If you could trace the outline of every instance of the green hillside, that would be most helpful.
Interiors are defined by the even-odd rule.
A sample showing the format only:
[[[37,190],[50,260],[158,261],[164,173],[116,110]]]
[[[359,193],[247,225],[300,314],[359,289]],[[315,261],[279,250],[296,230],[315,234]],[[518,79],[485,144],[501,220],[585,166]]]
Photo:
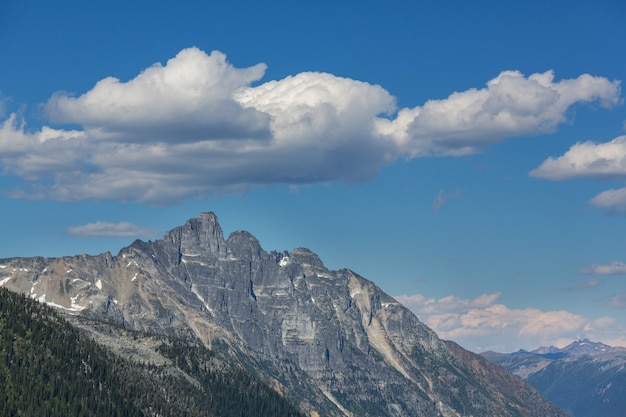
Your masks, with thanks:
[[[187,341],[162,339],[156,347],[157,352],[168,360],[168,364],[157,365],[137,362],[124,358],[92,340],[47,306],[0,287],[0,416],[159,416],[280,417],[297,417],[302,416],[277,393],[236,367],[219,361],[204,347]]]

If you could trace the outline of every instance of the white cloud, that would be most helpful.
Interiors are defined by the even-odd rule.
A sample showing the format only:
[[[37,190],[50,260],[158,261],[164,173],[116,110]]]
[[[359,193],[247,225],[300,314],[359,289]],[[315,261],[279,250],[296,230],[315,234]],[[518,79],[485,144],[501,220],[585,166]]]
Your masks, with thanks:
[[[492,305],[501,297],[501,293],[498,292],[490,294],[484,294],[474,299],[463,299],[459,297],[451,295],[439,299],[429,298],[419,294],[395,296],[397,300],[419,315],[428,315],[437,314],[442,312],[449,313],[461,313],[475,308],[482,309]]]
[[[145,70],[132,80],[124,82],[112,77],[101,80],[88,92],[76,98],[60,93],[53,96],[44,107],[53,121],[65,123],[75,123],[84,126],[92,139],[113,139],[131,143],[154,142],[162,141],[172,143],[207,140],[264,137],[268,135],[268,116],[253,109],[241,107],[233,98],[235,92],[262,78],[266,67],[263,63],[245,69],[238,69],[226,62],[226,56],[217,50],[208,55],[196,48],[189,48],[181,51],[164,66],[157,63]]]
[[[600,208],[605,209],[610,212],[622,212],[626,211],[626,188],[622,188],[618,189],[614,189],[606,190],[600,193],[591,199],[590,203]]]
[[[593,264],[593,265],[581,268],[579,272],[582,274],[612,275],[626,275],[626,263],[619,261],[613,261],[610,263],[605,265],[601,265]]]
[[[77,167],[83,164],[89,151],[84,140],[86,136],[85,132],[73,130],[57,130],[45,126],[39,131],[32,134],[25,131],[26,124],[13,113],[0,125],[0,164],[3,174],[17,176],[28,182],[39,183],[46,183],[55,182],[54,177],[68,171],[75,171]]]
[[[579,178],[610,179],[626,180],[626,136],[620,136],[606,143],[597,143],[589,141],[575,144],[563,155],[557,158],[551,157],[547,159],[538,167],[530,172],[531,176],[553,180],[565,180]],[[626,188],[605,190],[591,199],[590,203],[609,212],[621,212],[626,211]]]
[[[465,299],[451,295],[440,299],[428,298],[419,294],[398,296],[394,298],[409,308],[425,323],[438,333],[441,338],[453,340],[474,352],[489,350],[504,352],[511,352],[520,349],[532,349],[542,346],[561,346],[584,337],[594,340],[605,342],[609,340],[615,345],[626,346],[626,338],[616,338],[614,334],[623,334],[624,329],[611,318],[607,316],[597,320],[589,320],[584,317],[564,310],[546,311],[531,308],[523,309],[512,309],[497,302],[500,298],[500,293],[482,295],[474,299]]]
[[[421,107],[401,110],[396,120],[379,120],[379,130],[396,138],[402,142],[406,151],[412,156],[433,155],[458,155],[476,152],[484,147],[510,137],[551,132],[560,123],[566,121],[566,113],[570,106],[576,103],[600,100],[601,104],[608,107],[619,103],[620,85],[618,81],[611,82],[604,78],[584,74],[575,79],[564,80],[555,83],[553,72],[538,73],[525,77],[518,71],[505,71],[488,82],[486,88],[457,92],[442,100],[430,100]]]
[[[524,76],[518,72],[506,71],[487,83],[487,87],[452,94],[447,99],[427,101],[423,106],[396,111],[395,98],[380,86],[324,73],[307,72],[253,86],[265,73],[264,63],[240,70],[227,62],[225,55],[217,51],[207,54],[195,47],[182,51],[164,65],[154,64],[126,83],[112,77],[101,80],[89,91],[77,97],[59,93],[50,98],[44,109],[53,122],[82,126],[82,130],[62,130],[45,127],[37,132],[29,132],[24,122],[12,113],[0,127],[0,165],[2,174],[21,178],[24,185],[10,193],[12,197],[61,200],[106,199],[167,204],[185,199],[273,184],[295,185],[335,181],[361,181],[374,177],[382,167],[404,157],[467,154],[509,137],[549,132],[566,120],[566,113],[571,104],[596,100],[608,106],[619,101],[619,83],[587,75],[554,83],[552,72]]]
[[[553,180],[562,180],[585,177],[598,178],[605,178],[626,177],[626,136],[620,136],[607,143],[597,143],[589,141],[575,144],[563,155],[557,158],[549,157],[537,168],[530,172],[531,176]]]
[[[74,236],[85,237],[149,237],[154,236],[156,232],[148,228],[127,222],[113,223],[102,221],[96,221],[98,222],[77,226],[73,226],[67,229],[66,234]]]

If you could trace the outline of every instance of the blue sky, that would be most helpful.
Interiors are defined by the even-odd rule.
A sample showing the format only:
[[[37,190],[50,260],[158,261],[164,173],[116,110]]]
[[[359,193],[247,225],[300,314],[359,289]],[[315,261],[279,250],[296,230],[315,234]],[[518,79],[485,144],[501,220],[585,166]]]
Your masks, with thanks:
[[[57,256],[118,250],[136,238],[154,239],[202,211],[215,211],[226,234],[241,228],[255,234],[266,250],[288,250],[303,246],[314,250],[331,269],[350,267],[402,301],[439,334],[475,351],[529,349],[584,337],[626,347],[626,114],[622,81],[625,77],[626,3],[620,0],[505,3],[500,1],[378,2],[196,2],[28,1],[0,3],[0,202],[2,206],[0,258],[41,255]]]

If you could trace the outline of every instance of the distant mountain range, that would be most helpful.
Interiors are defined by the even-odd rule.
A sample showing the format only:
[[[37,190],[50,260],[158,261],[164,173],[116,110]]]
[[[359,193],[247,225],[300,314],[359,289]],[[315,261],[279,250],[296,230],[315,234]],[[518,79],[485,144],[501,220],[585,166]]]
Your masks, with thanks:
[[[57,309],[84,333],[128,359],[160,357],[140,346],[153,346],[149,337],[157,336],[196,343],[224,363],[230,363],[268,386],[304,414],[313,417],[463,417],[566,417],[565,413],[542,397],[537,390],[505,370],[451,342],[442,341],[411,312],[371,282],[348,269],[334,271],[327,269],[316,254],[302,247],[288,252],[265,252],[252,234],[242,231],[234,232],[225,240],[214,213],[202,213],[154,242],[135,241],[114,256],[109,253],[55,258],[43,257],[0,259],[0,285]],[[132,332],[134,343],[121,336],[119,329]]]
[[[487,352],[480,354],[495,363],[503,366],[523,380],[535,386],[546,398],[566,411],[573,417],[622,417],[626,415],[626,349],[584,339],[572,343],[564,348],[542,347],[532,351],[521,350],[510,354]]]

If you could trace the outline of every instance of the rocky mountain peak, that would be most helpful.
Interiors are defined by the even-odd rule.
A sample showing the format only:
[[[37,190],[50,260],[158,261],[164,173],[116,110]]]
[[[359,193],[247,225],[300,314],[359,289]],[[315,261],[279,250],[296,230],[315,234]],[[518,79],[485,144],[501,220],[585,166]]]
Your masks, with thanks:
[[[596,355],[622,349],[612,347],[601,342],[594,342],[588,339],[584,339],[575,341],[563,348],[558,348],[554,346],[546,347],[540,347],[529,352],[523,350],[518,353],[522,354],[531,354],[549,356],[553,358],[574,357],[585,355]]]
[[[226,242],[229,254],[235,257],[248,257],[252,259],[258,259],[261,255],[263,251],[259,242],[253,235],[245,231],[236,231],[229,236]]]
[[[584,339],[573,342],[561,350],[571,356],[592,355],[601,354],[606,352],[610,352],[613,348],[610,346],[600,342],[593,342],[588,339]]]
[[[303,264],[307,264],[313,267],[321,268],[325,268],[323,263],[317,254],[306,248],[296,248],[292,250],[289,256],[292,261],[298,263]]]
[[[56,259],[38,258],[0,259],[0,285],[22,293],[60,309],[67,314],[96,319],[95,323],[114,323],[126,328],[199,341],[215,353],[238,363],[311,416],[346,417],[459,417],[463,416],[538,417],[565,415],[527,387],[522,389],[517,378],[499,368],[490,368],[460,347],[449,347],[409,311],[370,281],[347,269],[336,271],[327,269],[319,257],[309,249],[297,248],[289,253],[265,252],[252,234],[242,231],[233,232],[225,241],[215,213],[202,213],[154,242],[136,241],[117,255],[79,256]]]
[[[183,226],[177,227],[167,232],[164,238],[166,242],[178,245],[180,254],[190,256],[211,255],[219,257],[226,255],[226,247],[221,227],[218,222],[217,216],[211,212],[202,212],[197,217],[189,219]]]

